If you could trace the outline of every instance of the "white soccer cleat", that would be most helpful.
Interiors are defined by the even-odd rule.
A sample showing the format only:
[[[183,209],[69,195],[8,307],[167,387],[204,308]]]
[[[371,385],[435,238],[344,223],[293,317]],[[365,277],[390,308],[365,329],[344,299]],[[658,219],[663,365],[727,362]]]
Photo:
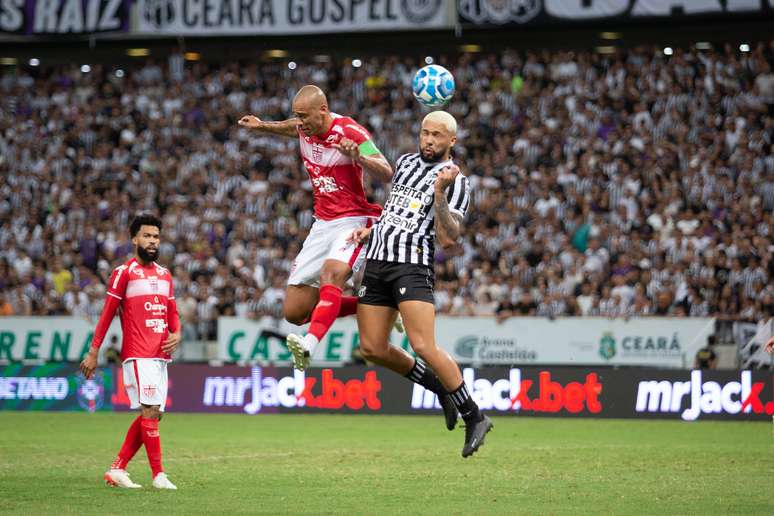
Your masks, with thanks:
[[[393,326],[396,331],[400,333],[405,333],[405,329],[402,317],[400,313],[398,312],[395,322]]]
[[[293,367],[299,371],[303,371],[309,367],[310,359],[310,351],[306,348],[304,338],[295,334],[288,334],[286,341],[286,346],[292,355]]]
[[[126,471],[121,469],[111,469],[105,473],[104,478],[106,484],[115,487],[135,489],[143,487],[142,486],[133,482]]]
[[[164,472],[159,472],[153,480],[152,484],[154,488],[161,489],[177,490],[177,487],[169,480],[167,476]]]

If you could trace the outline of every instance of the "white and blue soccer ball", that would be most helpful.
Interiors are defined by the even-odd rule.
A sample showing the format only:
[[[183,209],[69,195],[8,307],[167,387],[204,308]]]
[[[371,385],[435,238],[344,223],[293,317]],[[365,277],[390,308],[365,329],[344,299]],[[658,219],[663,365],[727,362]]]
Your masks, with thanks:
[[[438,65],[432,64],[424,67],[417,71],[413,78],[412,85],[413,94],[418,102],[426,106],[433,107],[441,106],[447,103],[453,97],[455,90],[454,76],[445,68]]]

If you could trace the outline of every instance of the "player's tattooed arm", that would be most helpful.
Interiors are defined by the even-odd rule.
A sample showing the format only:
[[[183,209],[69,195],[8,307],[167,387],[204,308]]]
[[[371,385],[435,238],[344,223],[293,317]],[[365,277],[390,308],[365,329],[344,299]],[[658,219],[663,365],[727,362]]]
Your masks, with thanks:
[[[459,173],[459,168],[455,165],[450,165],[441,170],[437,176],[435,186],[435,224],[436,237],[438,241],[443,247],[447,247],[455,245],[462,232],[463,223],[462,218],[459,214],[451,212],[449,206],[446,194],[446,188],[453,183]]]
[[[298,137],[298,127],[301,123],[299,119],[293,118],[281,121],[264,121],[253,115],[245,115],[239,120],[238,125],[261,132],[281,136],[294,137]]]

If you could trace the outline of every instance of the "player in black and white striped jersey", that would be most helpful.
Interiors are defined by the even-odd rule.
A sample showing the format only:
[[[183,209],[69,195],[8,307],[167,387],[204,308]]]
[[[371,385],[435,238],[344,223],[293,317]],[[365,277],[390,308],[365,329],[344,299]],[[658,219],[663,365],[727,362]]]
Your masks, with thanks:
[[[360,291],[357,313],[362,357],[403,375],[437,394],[447,419],[447,428],[453,429],[458,411],[467,424],[462,456],[467,458],[478,449],[492,425],[488,417],[480,413],[464,382],[458,366],[447,352],[436,345],[434,331],[434,248],[436,239],[444,247],[454,245],[461,232],[464,215],[470,201],[468,181],[451,159],[451,148],[456,140],[456,121],[449,113],[437,111],[426,116],[422,123],[419,141],[421,153],[404,155],[398,160],[389,198],[377,223],[371,228],[363,228],[354,232],[351,238],[356,244],[370,238],[364,277]],[[405,329],[417,359],[389,342],[390,331],[399,311],[402,317]]]
[[[367,255],[367,260],[375,260],[415,264],[432,267],[434,254],[435,212],[433,208],[436,177],[445,168],[454,165],[451,159],[440,162],[427,162],[420,153],[402,155],[397,162],[390,195],[383,209],[382,216],[372,232]],[[470,201],[468,179],[457,173],[446,195],[450,213],[463,218]]]

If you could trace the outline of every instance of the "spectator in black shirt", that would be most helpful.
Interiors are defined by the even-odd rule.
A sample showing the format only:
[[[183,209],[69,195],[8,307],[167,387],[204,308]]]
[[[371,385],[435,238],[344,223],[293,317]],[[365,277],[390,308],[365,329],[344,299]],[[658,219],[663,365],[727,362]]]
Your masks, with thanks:
[[[717,356],[714,350],[714,347],[716,343],[716,338],[714,334],[707,337],[707,345],[698,351],[695,358],[694,368],[699,369],[717,369]]]

